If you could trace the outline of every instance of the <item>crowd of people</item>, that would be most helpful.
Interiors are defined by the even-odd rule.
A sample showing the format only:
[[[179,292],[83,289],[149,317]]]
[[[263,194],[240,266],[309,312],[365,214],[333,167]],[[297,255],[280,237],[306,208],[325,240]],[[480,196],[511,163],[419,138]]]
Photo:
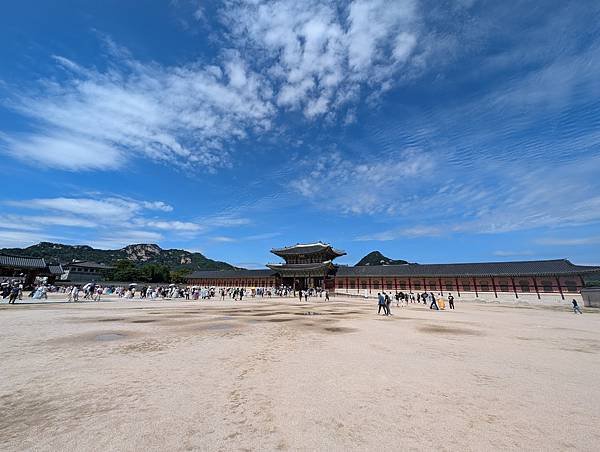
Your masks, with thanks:
[[[445,302],[448,301],[449,309],[453,310],[455,309],[454,300],[454,296],[450,293],[445,300],[438,292],[438,298],[431,292],[425,292],[418,294],[400,292],[396,292],[394,296],[397,307],[401,307],[406,306],[410,303],[421,303],[433,310],[445,309]],[[393,315],[391,313],[392,295],[385,292],[380,292],[378,295],[378,316],[382,310],[385,316]]]
[[[180,286],[175,284],[154,286],[133,284],[126,286],[103,285],[95,283],[88,283],[84,285],[59,286],[44,284],[39,284],[28,292],[27,297],[36,300],[48,300],[48,293],[63,293],[67,302],[92,301],[100,302],[103,296],[111,296],[131,300],[181,299],[197,301],[202,300],[210,300],[218,296],[221,301],[228,299],[235,301],[241,301],[245,298],[297,297],[300,302],[308,302],[309,298],[317,297],[326,301],[330,300],[329,292],[322,288],[312,288],[297,290],[287,286],[250,288],[238,287],[229,287],[225,288],[202,286]],[[433,310],[444,310],[447,301],[449,310],[455,310],[454,296],[450,293],[444,298],[440,292],[436,296],[433,292],[413,293],[405,293],[400,291],[394,294],[383,292],[377,293],[378,305],[378,314],[391,315],[391,306],[394,299],[397,307],[406,306],[410,303],[423,304]],[[7,299],[9,304],[14,304],[18,300],[23,300],[25,290],[23,283],[20,279],[4,279],[0,284],[0,298]],[[575,314],[582,313],[577,301],[572,299],[572,309]]]

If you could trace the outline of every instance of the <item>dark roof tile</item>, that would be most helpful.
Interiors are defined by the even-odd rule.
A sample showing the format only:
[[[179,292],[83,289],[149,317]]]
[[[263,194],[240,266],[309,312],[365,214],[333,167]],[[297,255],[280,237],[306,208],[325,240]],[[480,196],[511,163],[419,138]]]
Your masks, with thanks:
[[[0,257],[0,266],[5,267],[13,268],[34,269],[42,269],[46,268],[46,264],[43,258],[30,257],[26,257],[6,255],[1,254]]]
[[[445,264],[415,264],[393,265],[351,267],[339,266],[337,273],[338,277],[351,277],[370,276],[377,277],[381,276],[414,277],[454,276],[458,277],[471,276],[507,276],[576,274],[600,271],[600,267],[575,265],[565,259],[552,260],[501,262],[467,263]]]

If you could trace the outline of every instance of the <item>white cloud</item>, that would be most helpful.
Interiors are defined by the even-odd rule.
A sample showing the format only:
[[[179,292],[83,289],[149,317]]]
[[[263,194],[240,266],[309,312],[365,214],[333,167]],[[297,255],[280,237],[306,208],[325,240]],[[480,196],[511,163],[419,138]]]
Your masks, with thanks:
[[[54,57],[72,73],[61,84],[48,80],[36,91],[24,91],[13,96],[12,107],[30,120],[34,130],[26,134],[3,136],[1,142],[4,151],[25,161],[66,170],[111,169],[123,166],[131,158],[142,157],[169,164],[212,170],[229,164],[229,154],[226,144],[244,137],[248,131],[269,129],[273,109],[269,100],[270,92],[267,85],[258,74],[250,71],[237,52],[228,52],[223,59],[223,67],[193,64],[172,67],[141,63],[128,56],[126,52],[113,50],[113,58],[108,70],[81,69],[79,65],[63,57]]]
[[[49,133],[41,131],[37,134],[0,138],[0,146],[5,148],[5,151],[24,162],[74,171],[85,169],[104,170],[113,169],[121,166],[125,159],[121,150],[110,144],[97,141],[74,134],[58,131]]]
[[[362,235],[355,238],[354,241],[391,241],[403,238],[432,237],[439,236],[445,232],[442,228],[435,226],[412,226],[414,227],[396,229],[375,233]]]
[[[291,182],[291,187],[301,195],[326,208],[345,213],[359,214],[394,213],[399,207],[405,190],[416,183],[421,183],[425,178],[429,178],[435,166],[432,156],[412,150],[397,152],[383,158],[370,158],[367,154],[358,160],[343,157],[339,152],[333,152],[316,159],[308,159],[300,164],[305,171],[300,173],[304,176]]]
[[[44,233],[23,231],[19,230],[6,230],[0,229],[0,247],[4,247],[9,248],[27,246],[33,245],[42,241],[52,241],[56,237]]]
[[[305,116],[311,118],[333,111],[358,96],[362,84],[368,84],[372,88],[377,89],[391,81],[409,60],[417,45],[420,19],[415,0],[355,0],[344,6],[332,1],[318,1],[310,0],[299,2],[293,0],[269,1],[258,0],[253,2],[234,1],[224,13],[226,22],[232,30],[233,46],[247,49],[261,67],[266,67],[275,90],[277,104],[282,107],[303,111]]]
[[[215,236],[210,238],[212,241],[224,243],[231,243],[236,241],[236,239],[231,237],[225,236]]]
[[[559,246],[580,246],[587,245],[600,244],[600,236],[590,236],[592,237],[572,238],[543,238],[536,241],[536,243],[544,245]]]
[[[196,223],[179,221],[151,220],[142,222],[145,226],[161,230],[167,230],[181,232],[179,231],[190,232],[197,232],[203,230],[203,226]]]
[[[99,238],[88,241],[90,246],[102,249],[117,249],[122,248],[128,245],[142,243],[158,243],[165,237],[161,234],[156,232],[141,230],[124,229],[122,230],[112,231],[110,235],[101,235]]]
[[[493,252],[494,255],[500,257],[513,257],[526,256],[530,256],[536,254],[532,251],[527,250],[521,251],[520,251],[498,250]]]
[[[41,198],[18,201],[10,201],[5,203],[23,208],[55,211],[70,214],[99,219],[127,220],[133,216],[140,208],[139,204],[124,199],[116,198],[97,199],[85,198],[73,198],[60,197],[56,198]]]
[[[169,212],[173,211],[173,207],[161,201],[145,201],[144,200],[143,205],[146,209],[163,211],[164,212]]]

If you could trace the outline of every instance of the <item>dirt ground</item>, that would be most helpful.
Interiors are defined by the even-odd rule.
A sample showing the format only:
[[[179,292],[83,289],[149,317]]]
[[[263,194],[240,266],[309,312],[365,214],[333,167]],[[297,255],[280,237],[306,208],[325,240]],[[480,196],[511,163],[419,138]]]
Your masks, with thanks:
[[[283,299],[215,302],[140,301],[66,304],[0,305],[0,450],[8,450],[384,450],[429,449],[456,450],[526,449],[531,450],[599,450],[600,428],[600,313],[590,312],[577,316],[565,309],[457,303],[457,311],[432,311],[420,305],[392,309],[393,317],[378,316],[373,301],[336,299],[329,303],[319,300],[303,304]]]

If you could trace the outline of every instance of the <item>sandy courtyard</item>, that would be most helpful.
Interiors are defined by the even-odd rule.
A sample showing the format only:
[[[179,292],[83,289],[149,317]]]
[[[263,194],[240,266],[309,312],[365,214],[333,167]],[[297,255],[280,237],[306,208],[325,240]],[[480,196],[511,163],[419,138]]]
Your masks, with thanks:
[[[599,450],[600,428],[600,313],[575,316],[567,310],[459,303],[455,312],[434,312],[419,305],[393,309],[393,318],[377,317],[374,302],[337,299],[331,303],[317,302],[299,305],[289,300],[229,302],[126,302],[0,306],[0,450],[394,450],[417,449],[469,450],[512,449]]]

